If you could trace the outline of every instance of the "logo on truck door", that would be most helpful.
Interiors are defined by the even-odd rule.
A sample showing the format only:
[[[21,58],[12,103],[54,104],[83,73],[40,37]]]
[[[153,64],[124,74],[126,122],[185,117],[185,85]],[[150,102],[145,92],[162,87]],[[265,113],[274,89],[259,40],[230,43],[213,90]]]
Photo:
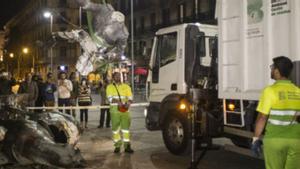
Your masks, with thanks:
[[[248,24],[253,24],[261,22],[263,20],[264,14],[262,7],[263,7],[263,1],[261,0],[248,0],[247,10],[248,18]]]

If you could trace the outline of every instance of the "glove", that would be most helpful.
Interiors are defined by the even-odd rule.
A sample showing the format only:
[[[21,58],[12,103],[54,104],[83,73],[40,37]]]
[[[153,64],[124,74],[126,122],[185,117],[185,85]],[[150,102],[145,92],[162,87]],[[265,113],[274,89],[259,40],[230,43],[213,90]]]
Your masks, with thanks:
[[[252,145],[251,146],[251,150],[254,156],[256,157],[260,157],[262,154],[262,144],[263,144],[262,140],[257,137],[253,137]]]

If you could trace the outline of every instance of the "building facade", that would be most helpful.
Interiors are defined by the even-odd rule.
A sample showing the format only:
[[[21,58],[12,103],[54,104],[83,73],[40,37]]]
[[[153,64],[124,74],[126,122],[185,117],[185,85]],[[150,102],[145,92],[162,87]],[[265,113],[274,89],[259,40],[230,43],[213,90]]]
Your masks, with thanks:
[[[52,33],[74,29],[79,25],[79,8],[74,0],[31,0],[20,12],[5,25],[6,36],[8,37],[5,47],[8,53],[14,53],[15,59],[10,61],[14,69],[10,70],[15,76],[24,77],[25,73],[34,71],[44,75],[51,70],[53,66],[53,72],[57,73],[58,66],[63,65],[67,66],[70,71],[74,71],[77,58],[80,54],[80,46],[76,43],[67,43],[66,41],[55,38],[52,37]],[[52,23],[50,18],[45,18],[43,13],[47,11],[51,12],[53,20]],[[22,51],[25,48],[29,49],[27,55]],[[4,55],[4,59],[8,57]]]
[[[4,62],[4,52],[5,54],[4,50],[5,36],[5,32],[1,31],[0,32],[0,69],[2,69],[4,65],[3,60]]]
[[[112,3],[116,10],[121,11],[126,17],[126,25],[131,33],[131,21],[130,19],[131,3],[133,3],[134,19],[133,25],[134,35],[134,51],[135,59],[137,66],[147,66],[150,58],[151,49],[154,37],[155,32],[159,29],[165,27],[179,24],[183,23],[187,23],[196,22],[210,24],[216,24],[215,14],[215,10],[216,0],[114,0],[110,3]],[[130,44],[128,44],[128,50],[127,54],[130,55]]]
[[[11,59],[12,68],[17,67],[19,62],[21,73],[16,70],[10,70],[15,74],[19,74],[23,78],[25,73],[34,70],[44,75],[50,70],[52,57],[53,63],[53,70],[56,74],[58,65],[65,65],[69,67],[69,72],[75,70],[75,63],[81,51],[79,44],[75,43],[69,43],[65,40],[60,40],[59,38],[53,39],[51,35],[51,27],[53,32],[75,29],[82,23],[83,27],[87,24],[85,12],[83,11],[81,17],[79,17],[80,13],[79,7],[74,0],[31,0],[22,11],[7,23],[5,27],[7,37],[9,38],[5,48],[9,53],[15,53],[14,61]],[[134,24],[133,28],[134,32],[134,59],[136,66],[143,67],[147,67],[150,57],[151,49],[155,32],[160,28],[182,23],[195,22],[217,24],[214,16],[216,0],[110,0],[105,2],[112,4],[115,9],[125,14],[126,18],[126,22],[129,32],[131,32],[130,8],[132,2],[134,7]],[[43,16],[45,11],[51,11],[53,19],[53,24],[50,23],[50,19]],[[130,60],[131,40],[130,37],[126,54]],[[31,51],[27,54],[21,53],[25,46]],[[103,0],[92,0],[95,2],[103,2]]]

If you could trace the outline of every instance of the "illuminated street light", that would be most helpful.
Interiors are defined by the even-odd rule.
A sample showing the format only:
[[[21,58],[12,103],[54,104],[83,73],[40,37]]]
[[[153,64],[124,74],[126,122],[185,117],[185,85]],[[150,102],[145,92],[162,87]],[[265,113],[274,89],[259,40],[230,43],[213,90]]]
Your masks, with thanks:
[[[9,54],[10,58],[14,58],[14,54],[12,53]]]
[[[25,55],[26,54],[29,52],[29,49],[25,47],[25,49],[24,47],[22,51]]]
[[[45,12],[44,13],[44,17],[46,18],[50,18],[50,33],[52,36],[53,30],[53,16],[51,12],[47,11]],[[50,49],[50,61],[51,63],[50,62],[51,73],[53,70],[53,46],[51,46]]]
[[[18,77],[20,77],[20,65],[21,53],[18,57],[18,61],[17,59],[18,63],[18,64],[17,67],[18,65],[17,71],[18,69]],[[29,48],[25,47],[22,49],[22,53],[24,54],[28,54],[29,52]]]
[[[121,58],[122,61],[126,60],[126,56],[124,55],[122,55]]]
[[[50,18],[52,15],[52,13],[48,11],[44,12],[44,17],[46,18]]]
[[[131,70],[132,78],[131,76],[132,89],[133,95],[135,94],[135,90],[134,77],[134,42],[133,44],[134,40],[134,15],[133,17],[134,11],[134,7],[133,0],[131,0],[130,10],[131,16],[130,15],[131,21]]]
[[[0,62],[3,62],[3,55],[1,55],[0,60]]]

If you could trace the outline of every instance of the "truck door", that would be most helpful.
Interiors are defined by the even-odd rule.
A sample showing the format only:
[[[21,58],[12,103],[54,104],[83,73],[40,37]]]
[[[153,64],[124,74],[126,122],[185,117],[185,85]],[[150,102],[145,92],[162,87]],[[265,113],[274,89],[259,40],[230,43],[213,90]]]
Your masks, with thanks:
[[[159,102],[166,96],[177,91],[177,84],[178,86],[177,79],[177,64],[178,66],[177,59],[178,52],[177,48],[178,44],[178,32],[173,32],[157,36],[154,52],[152,63],[152,83],[150,86],[150,102]]]

